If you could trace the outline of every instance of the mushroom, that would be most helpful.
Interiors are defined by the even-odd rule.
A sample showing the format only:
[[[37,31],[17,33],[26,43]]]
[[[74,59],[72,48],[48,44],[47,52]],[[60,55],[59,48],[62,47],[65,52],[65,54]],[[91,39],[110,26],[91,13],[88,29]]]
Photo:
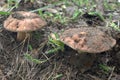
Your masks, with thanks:
[[[77,52],[81,52],[96,53],[100,53],[106,51],[110,49],[116,44],[116,40],[109,36],[104,32],[97,28],[89,27],[80,27],[82,28],[77,28],[69,29],[63,32],[61,36],[60,35],[60,40],[67,45],[75,50],[79,51]]]
[[[4,28],[9,31],[16,32],[17,32],[17,40],[20,41],[24,40],[27,35],[30,35],[30,32],[37,30],[41,28],[46,25],[46,22],[40,18],[40,16],[35,13],[24,11],[17,11],[13,13],[7,18],[8,19],[4,21]]]
[[[116,40],[111,37],[104,32],[99,29],[94,27],[95,28],[91,27],[83,27],[79,28],[74,28],[66,30],[61,34],[60,35],[60,41],[61,41],[68,46],[77,51],[79,51],[77,52],[82,54],[73,53],[70,51],[68,51],[68,53],[71,52],[70,55],[69,60],[68,60],[70,64],[74,65],[75,66],[82,72],[86,71],[86,70],[90,69],[90,68],[93,64],[94,61],[96,57],[96,54],[92,54],[95,53],[100,53],[106,51],[110,49],[116,44]]]

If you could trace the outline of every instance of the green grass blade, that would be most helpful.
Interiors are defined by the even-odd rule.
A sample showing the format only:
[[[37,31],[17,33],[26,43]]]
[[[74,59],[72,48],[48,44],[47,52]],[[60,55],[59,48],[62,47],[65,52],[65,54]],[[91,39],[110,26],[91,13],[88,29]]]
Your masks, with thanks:
[[[8,12],[0,11],[0,15],[10,15],[10,12]]]
[[[48,60],[41,60],[33,58],[30,54],[24,54],[24,57],[28,60],[35,63],[40,64],[46,62]]]

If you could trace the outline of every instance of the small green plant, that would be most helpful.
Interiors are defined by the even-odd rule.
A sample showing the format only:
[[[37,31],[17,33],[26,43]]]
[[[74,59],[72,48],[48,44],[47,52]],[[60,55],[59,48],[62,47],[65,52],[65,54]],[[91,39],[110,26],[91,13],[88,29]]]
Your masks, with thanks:
[[[115,10],[117,8],[117,4],[113,3],[115,2],[111,3],[107,3],[109,2],[106,0],[104,0],[104,4],[103,2],[105,10]]]
[[[56,52],[60,50],[63,51],[64,49],[64,45],[59,39],[58,35],[55,33],[53,34],[55,38],[53,40],[53,37],[49,36],[48,39],[49,39],[48,44],[51,45],[52,45],[53,49],[50,50],[46,52],[48,54]]]
[[[75,20],[82,14],[82,10],[75,10],[75,11],[72,16],[72,19]]]
[[[99,64],[99,67],[104,71],[106,72],[104,73],[107,73],[111,71],[112,69],[112,68],[108,66],[103,64]]]
[[[31,45],[29,43],[28,48],[31,52],[33,49]]]
[[[105,20],[102,14],[98,12],[90,12],[87,14],[92,15],[98,16],[103,22]]]
[[[73,3],[79,7],[82,8],[89,10],[92,8],[93,8],[94,4],[95,5],[94,1],[95,2],[94,0],[72,0]]]
[[[42,18],[49,19],[53,22],[57,22],[63,24],[67,23],[68,19],[68,18],[58,12],[59,13],[54,13],[54,14],[50,12],[46,12],[43,14],[41,10],[39,10],[39,14]]]
[[[55,13],[53,20],[54,22],[58,22],[63,24],[67,23],[68,19],[68,18],[58,13],[56,15]]]
[[[24,53],[24,57],[28,60],[37,64],[40,64],[46,62],[48,60],[41,60],[33,58],[30,54],[26,53],[25,55]]]
[[[9,8],[9,12],[11,12],[14,8],[18,8],[19,4],[21,0],[7,0],[7,7]]]
[[[39,10],[39,14],[41,17],[49,19],[53,17],[54,15],[52,13],[48,12],[46,12],[43,14],[41,10]]]
[[[72,0],[76,5],[81,6],[87,5],[89,2],[89,0]]]
[[[118,31],[120,31],[120,29],[118,25],[117,25],[113,22],[109,24],[111,25],[110,26],[114,29]]]
[[[0,11],[0,15],[10,15],[11,13],[10,12]]]
[[[40,64],[46,62],[48,60],[40,60],[32,57],[30,54],[26,53],[24,55],[25,59],[27,59],[27,60],[37,64]],[[33,49],[32,45],[28,44],[28,50],[30,51],[34,50]]]
[[[14,6],[15,7],[17,8],[19,4],[19,2],[22,0],[7,0],[8,6],[9,8]]]

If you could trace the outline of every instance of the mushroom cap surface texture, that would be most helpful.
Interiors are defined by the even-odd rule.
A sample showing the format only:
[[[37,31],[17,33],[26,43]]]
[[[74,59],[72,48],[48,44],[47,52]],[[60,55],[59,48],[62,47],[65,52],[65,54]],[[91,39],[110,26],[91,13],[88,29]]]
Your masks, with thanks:
[[[75,50],[77,50],[79,52],[83,52],[94,53],[98,53],[106,51],[110,49],[116,44],[116,40],[112,38],[112,37],[108,35],[104,32],[97,28],[89,27],[83,27],[79,28],[74,28],[66,30],[62,33],[60,37],[60,41],[61,41],[67,45]]]
[[[41,19],[39,15],[35,13],[24,11],[17,11],[13,13],[7,18],[8,19],[4,21],[4,28],[9,31],[18,32],[25,32],[34,31],[39,29],[46,25],[46,22],[45,21]]]

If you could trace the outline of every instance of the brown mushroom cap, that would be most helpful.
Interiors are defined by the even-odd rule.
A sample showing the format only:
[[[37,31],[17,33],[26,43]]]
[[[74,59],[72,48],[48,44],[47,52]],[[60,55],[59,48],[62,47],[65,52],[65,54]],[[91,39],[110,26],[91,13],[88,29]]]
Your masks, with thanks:
[[[7,30],[15,32],[26,32],[33,31],[37,30],[46,25],[46,22],[40,18],[40,16],[35,13],[23,11],[18,11],[16,12],[15,12],[8,17],[7,20],[4,21],[4,28]]]
[[[116,40],[109,36],[104,32],[97,28],[89,27],[82,27],[80,28],[75,28],[69,29],[63,32],[61,36],[60,35],[60,40],[64,43],[69,46],[75,50],[83,52],[94,53],[98,53],[106,51],[110,49],[116,44]]]

